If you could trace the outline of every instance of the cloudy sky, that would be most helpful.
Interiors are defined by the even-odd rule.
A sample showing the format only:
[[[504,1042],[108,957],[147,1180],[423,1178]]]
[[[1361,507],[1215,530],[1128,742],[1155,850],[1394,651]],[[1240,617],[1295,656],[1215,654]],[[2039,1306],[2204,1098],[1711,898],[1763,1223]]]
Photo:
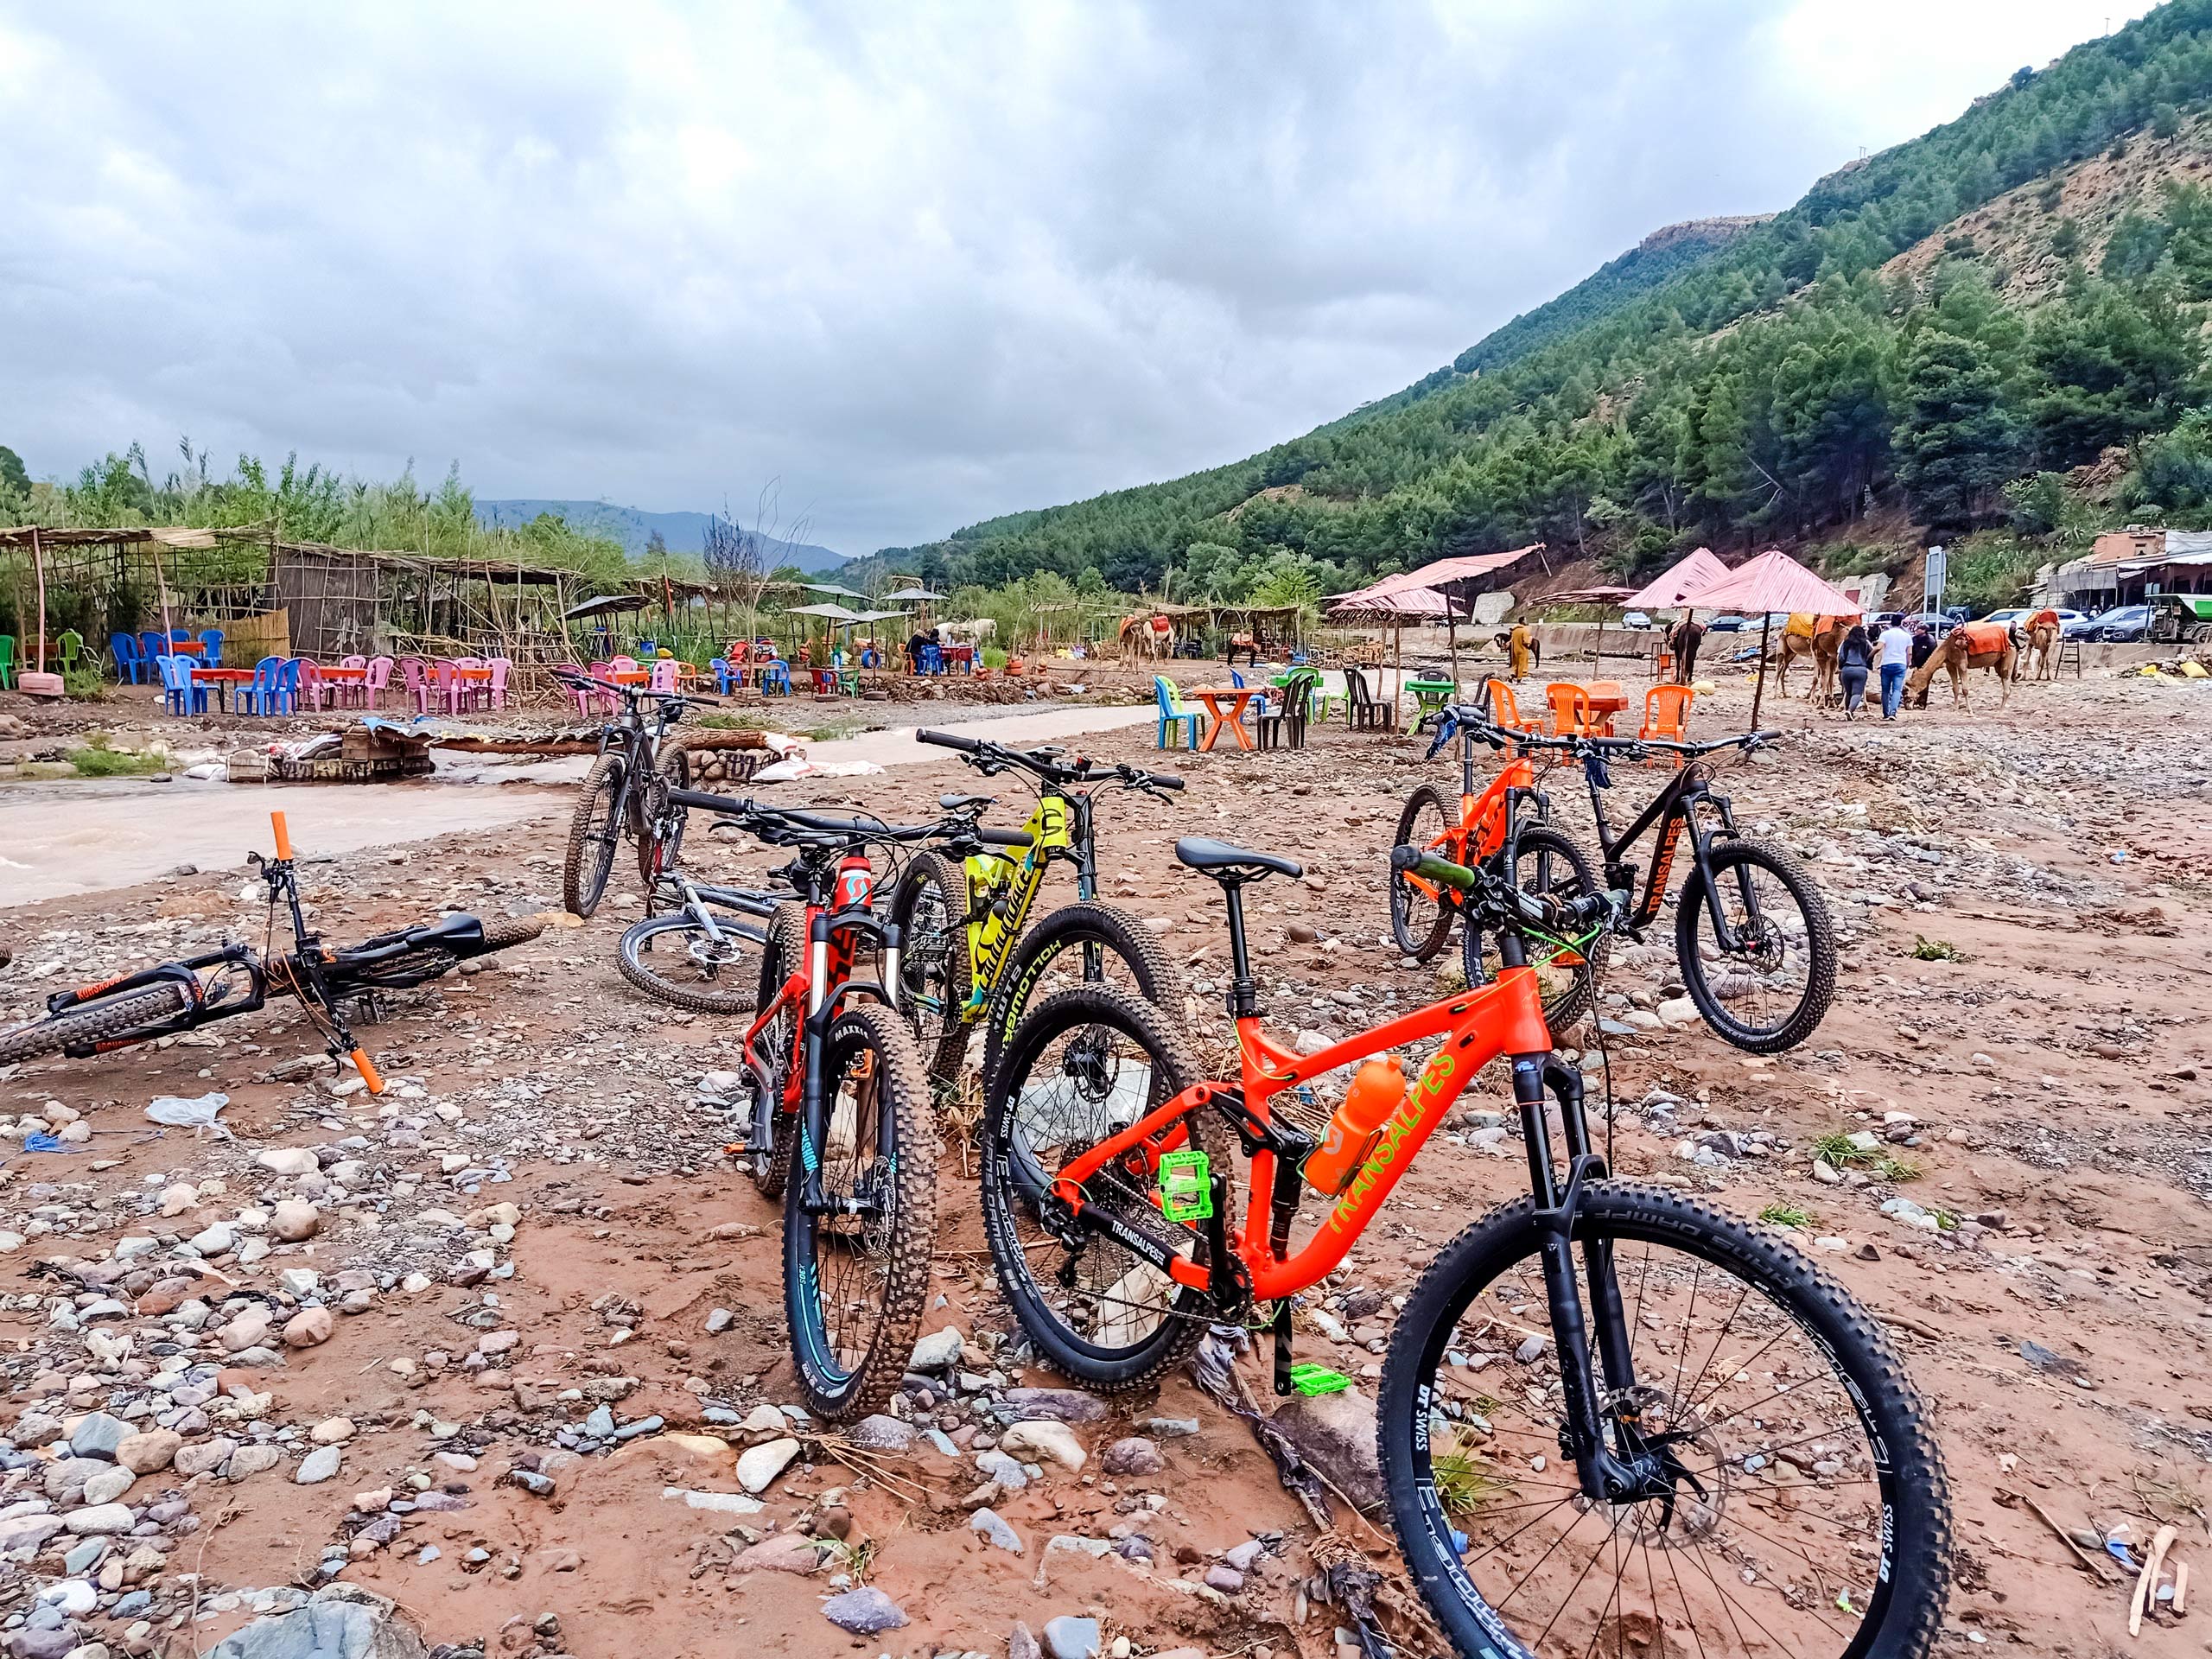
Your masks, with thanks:
[[[43,478],[140,439],[159,460],[182,434],[222,454],[292,450],[367,474],[460,465],[480,496],[597,497],[658,510],[749,504],[771,477],[817,539],[850,553],[1242,456],[1406,384],[1669,221],[1785,207],[1821,172],[1955,116],[1973,96],[2144,10],[2122,0],[1478,0],[1459,4],[1157,3],[597,5],[152,6],[0,3],[0,129],[9,232],[0,248],[0,435]]]

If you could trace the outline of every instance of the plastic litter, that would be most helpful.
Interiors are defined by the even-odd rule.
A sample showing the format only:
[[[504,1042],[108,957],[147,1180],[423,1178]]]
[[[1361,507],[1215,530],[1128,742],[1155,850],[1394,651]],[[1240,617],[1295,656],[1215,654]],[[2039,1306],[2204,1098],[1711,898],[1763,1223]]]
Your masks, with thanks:
[[[146,1116],[154,1122],[171,1127],[200,1128],[216,1126],[219,1115],[229,1103],[229,1096],[221,1092],[213,1092],[196,1097],[182,1097],[167,1095],[155,1098],[146,1109]]]
[[[64,1142],[56,1135],[49,1133],[35,1131],[26,1135],[23,1142],[24,1151],[36,1153],[55,1153],[64,1150]]]

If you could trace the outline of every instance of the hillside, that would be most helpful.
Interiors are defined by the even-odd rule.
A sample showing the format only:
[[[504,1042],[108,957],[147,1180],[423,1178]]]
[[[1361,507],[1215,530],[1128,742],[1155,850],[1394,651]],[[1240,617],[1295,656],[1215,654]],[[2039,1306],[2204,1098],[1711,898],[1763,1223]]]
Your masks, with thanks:
[[[477,500],[478,518],[489,525],[518,529],[544,513],[552,513],[582,533],[606,536],[620,543],[632,558],[646,554],[657,532],[671,555],[697,556],[712,514],[692,512],[655,512],[601,501],[537,499]],[[819,545],[786,541],[764,535],[760,537],[769,567],[792,564],[813,575],[842,568],[847,557]]]
[[[931,547],[882,550],[878,562],[945,582],[1004,582],[1035,572],[1232,597],[1272,583],[1277,591],[1326,591],[1432,557],[1541,539],[1626,573],[1699,539],[1724,549],[1777,540],[1850,545],[1863,524],[1910,522],[1954,537],[1979,530],[2075,533],[2070,505],[2037,483],[2126,447],[2129,473],[2114,509],[2152,502],[2179,523],[2212,512],[2212,417],[2203,416],[2206,302],[2212,301],[2212,194],[2202,188],[2212,82],[2212,0],[2177,0],[2037,71],[2024,69],[1947,125],[1825,175],[1792,207],[1767,219],[1708,222],[1649,238],[1554,301],[1508,323],[1414,386],[1246,461],[1173,480],[972,524]]]

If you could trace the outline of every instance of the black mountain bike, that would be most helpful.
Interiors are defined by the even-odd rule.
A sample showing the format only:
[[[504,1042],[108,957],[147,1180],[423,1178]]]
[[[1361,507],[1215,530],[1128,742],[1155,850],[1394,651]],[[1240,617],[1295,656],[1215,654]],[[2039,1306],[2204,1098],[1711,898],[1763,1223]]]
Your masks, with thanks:
[[[51,995],[46,1017],[0,1032],[0,1065],[54,1052],[81,1059],[261,1009],[272,992],[296,996],[334,1060],[350,1058],[372,1094],[383,1092],[383,1082],[349,1027],[345,1008],[383,990],[412,987],[442,976],[459,963],[535,938],[541,930],[536,920],[500,918],[488,922],[459,912],[423,926],[379,935],[352,946],[327,948],[304,922],[284,813],[271,813],[276,858],[249,854],[268,888],[269,923],[261,952],[242,944]],[[295,935],[293,950],[281,956],[272,950],[277,906],[285,904]]]
[[[762,951],[758,1010],[742,1044],[753,1100],[743,1154],[763,1195],[784,1201],[785,1299],[798,1385],[810,1410],[837,1421],[876,1411],[898,1388],[917,1336],[928,1284],[936,1213],[936,1143],[926,1066],[889,993],[899,982],[899,928],[873,908],[874,879],[868,850],[943,839],[959,849],[1020,843],[1025,838],[980,829],[970,804],[930,825],[893,826],[871,818],[779,809],[703,791],[671,790],[673,804],[720,814],[769,844],[794,849],[793,861],[777,873],[803,902],[779,907]],[[876,977],[861,974],[872,955]]]
[[[929,851],[910,860],[893,889],[890,912],[903,931],[899,1000],[940,1084],[957,1079],[975,1024],[985,1025],[984,1073],[987,1078],[1027,1008],[1060,981],[1119,983],[1162,1009],[1179,1010],[1179,976],[1156,934],[1125,911],[1098,902],[1094,801],[1102,786],[1135,791],[1162,799],[1185,787],[1180,778],[1121,764],[1107,766],[1050,746],[1026,750],[925,729],[916,741],[952,750],[988,777],[1014,771],[1033,780],[1039,799],[1026,823],[1020,856],[981,845],[960,861]],[[1023,931],[1051,862],[1074,864],[1077,898]],[[947,808],[988,805],[993,797],[947,795],[939,803]]]
[[[569,669],[555,669],[554,678],[571,689],[600,695],[613,691],[623,701],[622,712],[601,729],[599,752],[573,816],[563,868],[563,903],[569,912],[589,918],[603,899],[620,842],[626,836],[637,847],[641,879],[651,893],[664,869],[673,868],[678,847],[652,833],[662,817],[656,803],[659,791],[687,781],[682,747],[663,747],[668,728],[677,722],[690,700],[678,694],[613,685]]]
[[[1476,708],[1452,708],[1445,717],[1495,748],[1557,752],[1580,762],[1602,854],[1601,883],[1617,899],[1605,921],[1572,937],[1532,933],[1526,941],[1530,961],[1542,971],[1594,974],[1606,931],[1637,938],[1656,919],[1686,831],[1693,866],[1676,899],[1675,943],[1684,987],[1705,1022],[1728,1043],[1751,1053],[1772,1053],[1800,1045],[1815,1032],[1833,1001],[1838,966],[1833,923],[1821,893],[1793,853],[1774,842],[1742,835],[1730,800],[1713,787],[1713,775],[1728,759],[1746,757],[1775,741],[1777,733],[1758,732],[1700,744],[1625,738],[1535,735],[1500,728]],[[1679,755],[1682,766],[1626,828],[1616,831],[1605,808],[1611,758],[1638,759],[1655,752]],[[1592,890],[1586,861],[1579,854],[1547,863],[1534,880],[1510,842],[1499,855],[1522,884],[1562,899]],[[1637,897],[1638,866],[1623,856],[1648,833],[1656,836],[1654,856]],[[1467,947],[1470,963],[1495,957],[1497,938],[1474,924]]]

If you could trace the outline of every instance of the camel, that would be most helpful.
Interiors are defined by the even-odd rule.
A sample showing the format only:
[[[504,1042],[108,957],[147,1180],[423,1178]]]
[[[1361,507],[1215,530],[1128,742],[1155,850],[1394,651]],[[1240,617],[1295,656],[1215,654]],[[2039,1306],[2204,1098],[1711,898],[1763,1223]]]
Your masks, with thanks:
[[[1166,624],[1166,619],[1146,616],[1134,616],[1123,619],[1119,630],[1120,645],[1125,655],[1132,658],[1143,657],[1157,660],[1173,656],[1173,639],[1172,626]]]
[[[1777,694],[1787,696],[1787,677],[1790,663],[1798,657],[1811,656],[1815,678],[1808,698],[1818,702],[1835,695],[1838,690],[1838,654],[1844,633],[1856,617],[1821,617],[1812,620],[1810,633],[1785,632],[1778,649]]]
[[[1964,677],[1970,669],[1994,670],[2000,685],[2000,702],[2006,701],[2016,671],[2018,652],[2009,632],[1997,625],[1965,624],[1953,629],[1923,664],[1909,677],[1904,689],[1908,699],[1923,698],[1939,669],[1948,672],[1955,704],[1962,708],[1968,704]]]
[[[2031,657],[2036,660],[2035,679],[2057,678],[2056,657],[2063,628],[2055,613],[2047,610],[2035,614],[2020,626],[2014,678],[2025,677]]]

